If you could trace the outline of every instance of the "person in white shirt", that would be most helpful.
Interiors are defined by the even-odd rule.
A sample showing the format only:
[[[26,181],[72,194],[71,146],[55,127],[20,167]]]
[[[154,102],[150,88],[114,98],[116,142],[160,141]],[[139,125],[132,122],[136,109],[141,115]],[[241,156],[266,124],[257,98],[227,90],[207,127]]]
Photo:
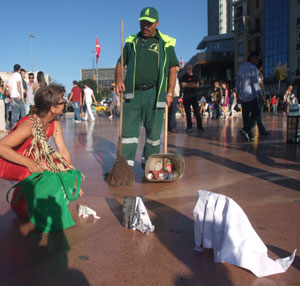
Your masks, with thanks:
[[[34,81],[34,75],[33,73],[29,73],[28,75],[29,81],[27,84],[27,90],[26,105],[26,109],[27,113],[29,112],[31,104],[32,105],[34,105],[34,95],[33,91]]]
[[[11,101],[12,109],[12,116],[11,125],[14,126],[14,125],[18,120],[26,115],[26,111],[25,102],[23,98],[23,93],[22,78],[20,72],[21,68],[20,65],[16,64],[15,66],[14,64],[14,73],[10,76],[8,84]]]
[[[94,116],[92,112],[91,106],[93,102],[93,100],[96,105],[96,100],[92,89],[87,86],[89,85],[85,84],[84,87],[84,96],[83,101],[86,105],[87,109],[86,111],[84,120],[87,120],[89,115],[91,121],[95,121],[95,120]]]

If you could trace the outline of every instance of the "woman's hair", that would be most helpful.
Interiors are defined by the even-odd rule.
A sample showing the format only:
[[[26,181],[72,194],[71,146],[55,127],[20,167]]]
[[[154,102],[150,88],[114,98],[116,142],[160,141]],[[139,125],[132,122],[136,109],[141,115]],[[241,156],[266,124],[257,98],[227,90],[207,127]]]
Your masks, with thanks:
[[[41,71],[40,70],[37,74],[37,80],[39,84],[39,86],[40,88],[46,86],[47,86],[46,79],[45,81],[44,73]]]
[[[0,78],[0,86],[4,85],[3,84],[3,81],[1,77]]]
[[[45,116],[49,111],[51,107],[51,106],[55,106],[59,101],[59,100],[63,98],[65,92],[65,88],[61,85],[57,84],[50,84],[49,86],[45,86],[40,88],[35,95],[34,100],[34,106],[31,107],[30,114],[36,114],[41,117]]]

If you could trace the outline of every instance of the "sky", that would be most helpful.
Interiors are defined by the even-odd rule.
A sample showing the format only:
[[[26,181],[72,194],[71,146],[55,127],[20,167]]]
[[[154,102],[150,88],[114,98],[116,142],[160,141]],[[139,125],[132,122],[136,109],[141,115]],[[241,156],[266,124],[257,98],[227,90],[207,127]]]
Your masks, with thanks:
[[[163,33],[175,38],[177,42],[175,49],[178,59],[182,58],[186,62],[197,53],[197,45],[207,34],[207,0],[155,0],[151,1],[139,0],[51,0],[47,1],[39,0],[11,0],[1,1],[1,24],[0,65],[0,71],[13,71],[13,64],[19,64],[27,70],[31,70],[31,40],[28,35],[33,33],[32,46],[34,71],[42,71],[52,76],[53,81],[64,85],[69,94],[73,80],[80,80],[80,69],[93,68],[94,53],[96,46],[96,35],[99,41],[101,48],[100,58],[97,67],[107,68],[114,67],[120,54],[121,46],[121,20],[124,20],[124,41],[129,35],[136,34],[139,30],[139,17],[141,9],[147,6],[155,7],[159,13],[159,30]]]

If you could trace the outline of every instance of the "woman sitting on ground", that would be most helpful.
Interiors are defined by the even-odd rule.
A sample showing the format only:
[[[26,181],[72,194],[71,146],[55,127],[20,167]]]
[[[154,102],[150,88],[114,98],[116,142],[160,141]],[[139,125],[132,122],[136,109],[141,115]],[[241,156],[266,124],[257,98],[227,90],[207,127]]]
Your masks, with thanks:
[[[65,91],[64,86],[53,84],[48,86],[40,88],[36,94],[34,100],[35,105],[31,109],[30,115],[24,117],[17,123],[9,134],[0,140],[0,178],[13,181],[21,181],[32,173],[48,170],[54,172],[65,171],[69,169],[74,169],[69,151],[65,143],[60,123],[57,118],[63,111],[65,103],[63,96]],[[52,135],[58,151],[55,151],[47,142]],[[80,190],[80,196],[84,193]]]

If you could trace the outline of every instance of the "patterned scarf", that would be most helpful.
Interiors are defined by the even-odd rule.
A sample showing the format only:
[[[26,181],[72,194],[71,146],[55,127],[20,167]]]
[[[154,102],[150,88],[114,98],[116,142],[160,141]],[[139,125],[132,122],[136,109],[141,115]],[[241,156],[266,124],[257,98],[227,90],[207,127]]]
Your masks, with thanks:
[[[28,157],[32,156],[33,160],[40,164],[42,168],[50,171],[55,173],[65,171],[69,169],[74,169],[74,167],[63,158],[47,141],[45,132],[43,128],[42,123],[39,117],[35,115],[29,115],[29,119],[30,119],[32,123],[33,137],[29,150],[26,148],[24,152],[24,156]]]

